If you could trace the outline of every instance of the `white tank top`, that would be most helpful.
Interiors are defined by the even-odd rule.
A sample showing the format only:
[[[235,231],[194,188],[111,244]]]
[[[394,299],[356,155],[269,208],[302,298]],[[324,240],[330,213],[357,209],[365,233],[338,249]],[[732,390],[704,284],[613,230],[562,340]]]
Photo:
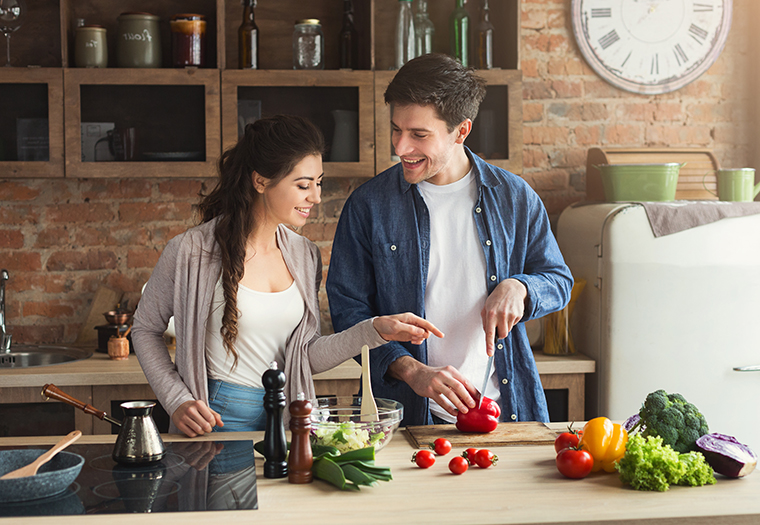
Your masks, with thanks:
[[[208,374],[210,378],[256,388],[263,388],[261,377],[272,361],[276,361],[280,370],[284,369],[286,343],[304,315],[305,309],[304,301],[294,281],[289,288],[281,292],[268,293],[256,291],[239,284],[237,297],[238,321],[238,335],[234,346],[239,356],[237,367],[232,371],[234,357],[225,350],[220,332],[223,317],[224,299],[221,278],[216,284],[210,313],[206,327],[205,349]]]

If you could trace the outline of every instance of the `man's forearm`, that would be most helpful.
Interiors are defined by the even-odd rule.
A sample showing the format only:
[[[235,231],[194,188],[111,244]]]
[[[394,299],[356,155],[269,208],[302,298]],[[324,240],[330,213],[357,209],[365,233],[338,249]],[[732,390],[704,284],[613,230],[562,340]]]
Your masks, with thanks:
[[[396,379],[408,383],[410,377],[421,364],[418,360],[408,355],[404,355],[393,361],[388,367],[387,374]]]

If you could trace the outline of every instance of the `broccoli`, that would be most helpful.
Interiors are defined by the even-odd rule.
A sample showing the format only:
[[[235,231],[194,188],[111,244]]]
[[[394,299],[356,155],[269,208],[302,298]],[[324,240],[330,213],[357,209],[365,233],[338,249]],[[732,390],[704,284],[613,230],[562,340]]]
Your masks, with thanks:
[[[680,453],[685,453],[696,450],[696,440],[709,432],[708,426],[704,417],[693,404],[689,403],[680,393],[668,394],[663,390],[658,390],[649,394],[639,412],[640,420],[632,430],[641,427],[643,436],[658,436],[662,438],[664,444],[669,445],[676,451]]]

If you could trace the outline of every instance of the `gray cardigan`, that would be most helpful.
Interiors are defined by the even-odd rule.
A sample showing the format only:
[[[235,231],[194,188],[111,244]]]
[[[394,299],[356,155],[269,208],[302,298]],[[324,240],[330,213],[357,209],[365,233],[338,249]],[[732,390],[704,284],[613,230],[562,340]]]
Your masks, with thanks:
[[[202,400],[208,404],[207,370],[205,356],[205,332],[215,285],[221,273],[221,262],[214,234],[216,219],[190,229],[168,242],[146,286],[134,317],[132,338],[136,355],[153,391],[170,416],[185,401]],[[318,293],[322,276],[321,253],[315,244],[280,224],[277,233],[277,242],[287,266],[305,302],[304,316],[287,341],[285,354],[286,394],[288,403],[303,391],[308,399],[316,398],[312,375],[327,370],[360,353],[361,346],[367,344],[371,349],[386,343],[374,328],[370,318],[340,333],[322,337],[320,333],[320,316]],[[175,364],[171,360],[163,335],[172,315],[175,323],[176,341]],[[171,423],[170,432],[177,432],[177,428]]]

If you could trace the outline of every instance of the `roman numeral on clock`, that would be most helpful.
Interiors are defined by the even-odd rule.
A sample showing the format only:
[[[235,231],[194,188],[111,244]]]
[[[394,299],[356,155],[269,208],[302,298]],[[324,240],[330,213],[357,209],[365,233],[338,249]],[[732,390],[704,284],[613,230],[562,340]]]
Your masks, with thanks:
[[[710,4],[700,3],[694,3],[693,6],[693,12],[710,12],[714,11],[714,6]]]
[[[610,46],[621,39],[614,29],[599,39],[599,43],[603,50],[605,50]]]
[[[685,63],[689,60],[687,56],[683,50],[680,44],[677,44],[674,48],[674,52],[677,62],[679,66],[683,63]]]
[[[690,35],[695,40],[701,45],[704,43],[708,35],[708,31],[695,25],[696,24],[691,24],[688,31]]]
[[[609,18],[612,16],[611,13],[611,8],[592,8],[591,11],[591,17],[594,18]]]
[[[650,70],[650,74],[659,74],[659,57],[657,53],[653,56]]]

